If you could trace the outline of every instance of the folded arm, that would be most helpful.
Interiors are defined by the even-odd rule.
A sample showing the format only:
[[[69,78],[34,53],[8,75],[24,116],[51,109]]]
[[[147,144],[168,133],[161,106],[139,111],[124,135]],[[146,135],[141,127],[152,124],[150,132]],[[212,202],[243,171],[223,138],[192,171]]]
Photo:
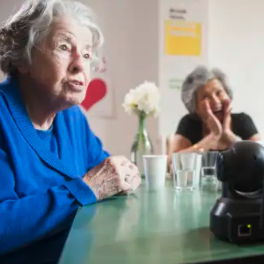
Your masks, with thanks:
[[[51,188],[47,191],[39,194],[19,198],[15,191],[16,182],[11,168],[10,167],[6,153],[0,149],[0,184],[1,188],[0,197],[0,254],[13,250],[19,247],[30,243],[43,237],[51,235],[70,227],[72,220],[69,216],[80,206],[96,202],[96,197],[88,186],[79,177],[71,180],[62,185]],[[20,172],[23,173],[23,167]]]

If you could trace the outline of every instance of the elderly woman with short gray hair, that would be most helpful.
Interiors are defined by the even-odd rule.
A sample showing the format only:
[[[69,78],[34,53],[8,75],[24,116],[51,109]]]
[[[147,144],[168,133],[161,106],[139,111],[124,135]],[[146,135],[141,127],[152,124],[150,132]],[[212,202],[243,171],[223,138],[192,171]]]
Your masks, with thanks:
[[[244,113],[231,113],[231,103],[233,96],[232,91],[228,84],[226,76],[220,69],[209,69],[203,66],[198,66],[195,70],[188,75],[183,83],[181,93],[183,101],[189,113],[182,118],[179,123],[174,140],[172,150],[173,152],[184,151],[225,150],[238,140],[251,140],[256,141],[260,140],[260,136],[253,121],[250,116]]]
[[[78,2],[58,0],[37,0],[28,2],[0,28],[0,69],[9,76],[0,86],[0,187],[0,255],[19,249],[22,250],[37,242],[49,239],[70,227],[77,209],[117,194],[127,194],[133,191],[139,186],[141,180],[138,168],[123,156],[110,156],[103,148],[100,140],[94,135],[84,115],[78,106],[85,97],[90,77],[91,62],[103,40],[102,33],[94,21],[91,11],[88,7]],[[39,260],[26,259],[25,253],[21,259],[15,260],[11,263],[44,263],[44,259],[54,259],[59,256],[53,256],[55,249],[43,253],[37,251]]]

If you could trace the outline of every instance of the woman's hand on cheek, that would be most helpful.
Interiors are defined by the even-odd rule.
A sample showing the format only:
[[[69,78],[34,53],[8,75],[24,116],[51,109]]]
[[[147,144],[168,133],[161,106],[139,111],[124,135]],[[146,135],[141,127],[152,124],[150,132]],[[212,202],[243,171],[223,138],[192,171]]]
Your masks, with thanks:
[[[222,138],[230,145],[231,145],[238,140],[236,135],[232,132],[231,127],[231,109],[232,111],[230,99],[225,99],[223,103],[223,111],[224,115],[223,124],[223,134]]]
[[[225,133],[229,133],[231,130],[231,109],[232,111],[230,99],[225,99],[223,102],[223,116],[224,114],[223,121],[223,132]]]
[[[201,104],[203,104],[203,108],[202,118],[206,124],[212,136],[217,139],[221,137],[223,132],[222,125],[212,111],[209,103],[208,100],[206,100]]]

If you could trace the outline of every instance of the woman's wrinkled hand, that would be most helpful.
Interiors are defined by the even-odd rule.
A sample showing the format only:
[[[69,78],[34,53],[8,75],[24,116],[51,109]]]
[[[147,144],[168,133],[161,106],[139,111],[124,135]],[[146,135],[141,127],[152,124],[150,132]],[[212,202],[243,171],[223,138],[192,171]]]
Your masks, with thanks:
[[[231,131],[231,112],[232,110],[231,105],[231,101],[228,99],[227,99],[223,101],[223,112],[224,116],[223,121],[223,132],[226,133],[230,131]]]
[[[231,107],[231,103],[229,99],[226,99],[223,103],[223,111],[224,115],[223,122],[223,133],[222,138],[228,145],[229,146],[231,145],[238,140],[238,137],[232,132],[231,125],[231,113],[232,109]]]
[[[126,158],[122,156],[113,156],[108,158],[100,164],[95,167],[85,174],[83,180],[92,190],[96,196],[99,201],[107,198],[117,194],[128,194],[132,192],[137,189],[141,182],[141,177],[138,168]]]
[[[218,119],[213,113],[209,103],[206,99],[203,103],[203,112],[202,117],[208,128],[210,132],[214,137],[219,138],[223,135],[222,134],[223,130],[222,125]]]

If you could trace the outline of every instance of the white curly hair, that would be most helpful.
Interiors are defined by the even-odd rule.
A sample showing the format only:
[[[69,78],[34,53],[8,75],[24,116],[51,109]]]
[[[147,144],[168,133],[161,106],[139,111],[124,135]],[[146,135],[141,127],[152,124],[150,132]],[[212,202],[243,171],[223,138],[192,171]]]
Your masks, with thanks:
[[[62,17],[66,16],[73,19],[82,25],[86,26],[91,30],[93,37],[93,50],[95,54],[98,47],[100,47],[103,42],[103,36],[99,27],[95,22],[93,13],[90,8],[79,2],[59,0],[30,0],[23,4],[19,11],[12,15],[6,22],[2,28],[0,28],[0,68],[4,74],[11,74],[16,71],[17,67],[23,63],[30,64],[32,60],[31,59],[32,49],[38,47],[42,41],[47,36],[52,24]]]
[[[196,110],[196,91],[200,88],[207,84],[210,80],[215,79],[216,79],[222,84],[228,95],[230,99],[233,99],[233,93],[228,83],[226,75],[219,69],[216,68],[210,69],[205,66],[198,66],[187,76],[183,83],[181,90],[181,96],[182,100],[186,107],[189,112],[194,113]]]

